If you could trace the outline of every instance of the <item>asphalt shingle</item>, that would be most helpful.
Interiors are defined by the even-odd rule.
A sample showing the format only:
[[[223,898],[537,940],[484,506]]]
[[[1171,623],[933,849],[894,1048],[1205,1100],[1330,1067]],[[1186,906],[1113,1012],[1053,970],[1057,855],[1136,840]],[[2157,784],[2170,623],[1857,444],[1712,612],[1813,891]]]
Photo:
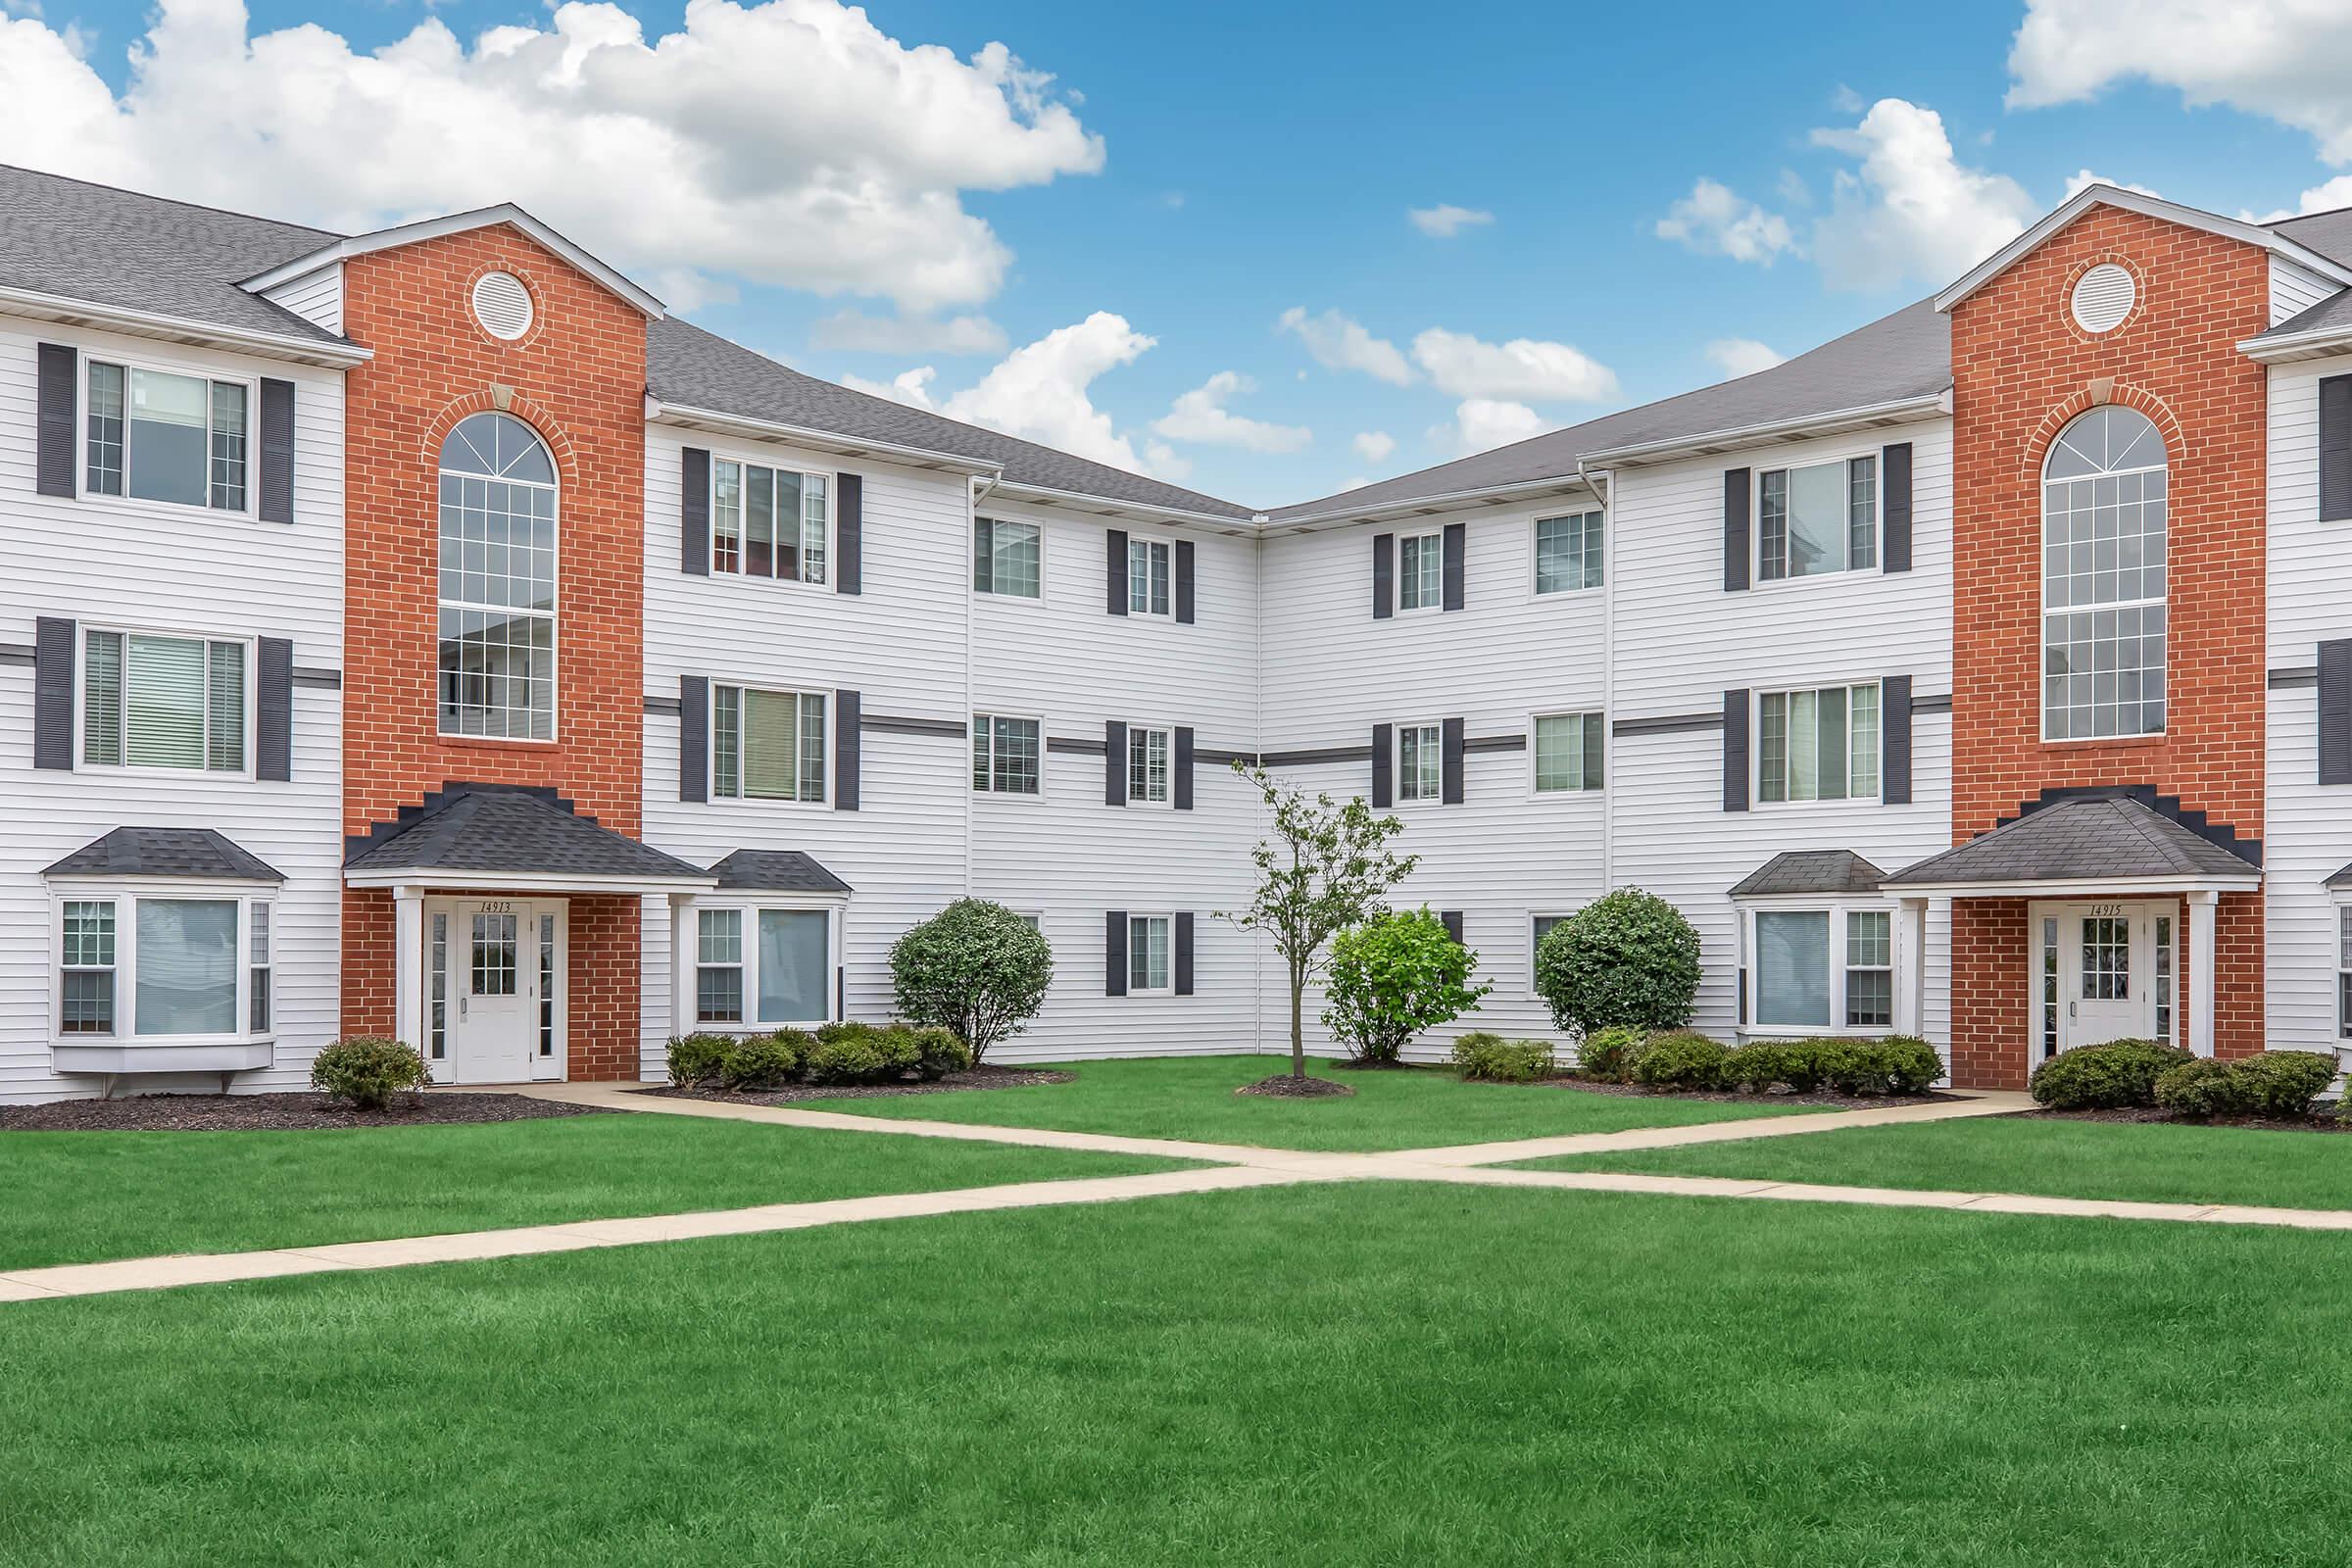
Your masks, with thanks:
[[[854,890],[806,852],[739,850],[727,856],[710,868],[721,890],[848,894]]]
[[[706,879],[710,872],[605,827],[548,790],[499,785],[456,784],[352,844],[346,857],[345,871],[416,870],[507,873],[593,878]]]
[[[284,882],[282,874],[215,829],[124,826],[112,831],[45,868],[44,876],[137,876],[218,880]]]
[[[1875,893],[1885,875],[1877,866],[1849,850],[1783,852],[1733,888],[1733,898],[1789,895]]]
[[[2239,882],[2259,874],[2250,861],[2133,798],[2113,797],[2062,800],[2041,807],[1968,843],[1931,857],[1884,878],[1883,886],[2026,883],[2132,878],[2193,877]]]

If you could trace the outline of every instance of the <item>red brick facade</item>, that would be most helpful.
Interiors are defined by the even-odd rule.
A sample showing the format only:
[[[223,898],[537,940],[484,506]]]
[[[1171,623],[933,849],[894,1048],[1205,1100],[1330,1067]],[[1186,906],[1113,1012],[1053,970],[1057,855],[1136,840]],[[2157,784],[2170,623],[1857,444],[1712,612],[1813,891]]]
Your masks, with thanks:
[[[635,837],[641,818],[645,318],[635,308],[515,229],[502,224],[369,254],[345,264],[344,329],[375,357],[348,373],[344,831],[357,835],[449,783],[466,781],[553,786],[608,827]],[[436,713],[438,455],[445,434],[466,415],[499,406],[537,428],[555,457],[560,478],[556,739],[547,743],[441,736]],[[636,1077],[639,1031],[639,909],[634,900],[606,896],[570,900],[568,1043],[571,1077]],[[393,898],[384,890],[347,890],[343,904],[343,1023],[346,1031],[393,1032],[395,1011]],[[474,280],[493,269],[520,277],[533,295],[534,325],[518,342],[501,342],[478,327],[468,304]]]
[[[2266,373],[2234,345],[2268,326],[2268,255],[2258,248],[2119,209],[2095,207],[1952,310],[1954,403],[1954,843],[1995,827],[2050,787],[2143,783],[2251,839],[2263,834],[2265,681]],[[2040,738],[2041,466],[2050,442],[2076,415],[2110,400],[2145,412],[2166,434],[2170,463],[2167,727],[2162,737],[2047,743]],[[1961,1086],[2023,1088],[2032,1019],[2025,904],[2014,901],[1955,901],[1952,942],[1952,1059]],[[2259,894],[2225,895],[2218,915],[2217,1052],[2230,1056],[2262,1049],[2262,914]],[[2096,337],[2077,326],[2068,306],[2073,280],[2098,262],[2116,262],[2135,274],[2139,298],[2130,318]]]

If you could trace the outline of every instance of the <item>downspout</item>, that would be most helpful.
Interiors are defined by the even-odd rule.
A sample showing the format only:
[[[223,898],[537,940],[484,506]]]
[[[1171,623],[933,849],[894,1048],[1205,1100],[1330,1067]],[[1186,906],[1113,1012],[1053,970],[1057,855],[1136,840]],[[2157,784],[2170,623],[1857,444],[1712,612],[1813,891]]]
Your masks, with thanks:
[[[1603,684],[1602,710],[1604,729],[1604,782],[1602,790],[1601,891],[1604,895],[1614,890],[1614,800],[1620,775],[1613,731],[1616,714],[1614,700],[1614,593],[1618,575],[1615,554],[1616,531],[1610,512],[1614,494],[1604,498],[1580,455],[1577,467],[1579,480],[1593,498],[1600,501],[1603,511],[1604,564],[1602,604],[1603,629],[1601,656]]]
[[[969,554],[974,545],[978,509],[1001,480],[1001,475],[980,475],[967,482],[967,517],[963,534],[966,563],[964,568],[964,653],[965,690],[963,712],[967,749],[962,765],[968,775],[970,735],[969,730],[975,711],[974,672],[976,663],[975,627],[976,595],[971,585]],[[964,803],[962,893],[966,898],[973,895],[974,815],[977,796],[967,780],[961,792]]]
[[[1251,691],[1253,707],[1251,750],[1259,770],[1263,769],[1263,701],[1264,665],[1263,646],[1265,579],[1264,571],[1265,520],[1262,514],[1254,519],[1253,546],[1253,639],[1251,672]],[[1252,1022],[1253,1054],[1265,1054],[1265,974],[1263,931],[1252,928],[1250,935],[1253,982]],[[1251,801],[1252,844],[1265,832],[1263,799],[1253,791]]]

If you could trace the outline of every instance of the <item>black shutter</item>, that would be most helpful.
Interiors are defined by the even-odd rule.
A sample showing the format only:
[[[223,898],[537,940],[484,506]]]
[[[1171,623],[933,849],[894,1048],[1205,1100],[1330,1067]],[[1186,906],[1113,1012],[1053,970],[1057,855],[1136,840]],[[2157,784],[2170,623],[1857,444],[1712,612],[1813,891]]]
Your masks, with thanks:
[[[1466,524],[1457,522],[1445,525],[1443,532],[1442,559],[1442,610],[1446,612],[1461,611],[1464,607],[1466,537]]]
[[[1395,538],[1394,534],[1379,534],[1372,538],[1373,563],[1372,567],[1373,618],[1389,618],[1393,616],[1395,604],[1395,564],[1396,561]]]
[[[1441,911],[1440,918],[1449,937],[1458,945],[1464,944],[1464,918],[1463,911],[1457,910]]]
[[[858,810],[859,807],[861,695],[858,690],[836,690],[834,698],[835,723],[834,808],[840,810]]]
[[[1442,804],[1460,804],[1464,798],[1463,779],[1465,745],[1464,720],[1458,716],[1442,720]]]
[[[688,675],[680,677],[679,801],[700,804],[709,800],[709,754],[710,683],[707,677]]]
[[[77,352],[71,346],[44,343],[37,345],[36,494],[69,498],[75,496]],[[71,766],[70,754],[67,762],[58,765]]]
[[[1744,689],[1724,692],[1723,761],[1723,808],[1727,811],[1748,810],[1749,734],[1750,692]]]
[[[1604,764],[1606,722],[1603,714],[1590,713],[1584,716],[1583,732],[1584,754],[1583,760],[1584,787],[1589,790],[1602,788],[1605,782]]]
[[[295,451],[295,386],[288,380],[265,378],[260,381],[258,516],[263,522],[293,523],[293,470]]]
[[[1913,470],[1913,446],[1906,442],[1884,447],[1881,465],[1882,500],[1882,568],[1886,573],[1906,572],[1912,568]]]
[[[975,592],[991,592],[993,580],[991,565],[994,521],[986,517],[977,517],[974,524],[972,581]]]
[[[710,458],[708,450],[684,447],[681,451],[680,509],[681,538],[681,571],[688,574],[710,575]]]
[[[2325,520],[2352,520],[2352,375],[2336,375],[2319,381],[2320,466],[2320,519]]]
[[[1175,600],[1175,619],[1179,624],[1193,624],[1196,619],[1196,577],[1195,543],[1189,540],[1177,540],[1174,545]]]
[[[1882,802],[1888,805],[1906,805],[1912,802],[1912,678],[1908,675],[1888,675],[1882,678]]]
[[[836,476],[837,504],[835,549],[837,558],[834,572],[836,593],[848,595],[861,595],[862,474],[839,472]]]
[[[256,771],[259,780],[283,782],[291,779],[292,644],[289,639],[263,637],[257,643],[256,701],[257,710]]]
[[[1106,721],[1104,728],[1105,761],[1105,805],[1117,807],[1126,805],[1127,725],[1119,721]]]
[[[1194,804],[1195,730],[1191,727],[1178,726],[1173,733],[1173,768],[1172,797],[1174,809],[1191,810]]]
[[[2323,642],[2318,645],[2318,725],[2319,780],[2320,784],[2352,784],[2352,638]]]
[[[1195,914],[1190,911],[1179,911],[1173,915],[1173,945],[1174,949],[1173,989],[1176,996],[1192,996],[1195,988]]]
[[[1725,470],[1723,497],[1724,525],[1723,549],[1724,586],[1726,591],[1745,591],[1749,586],[1751,471],[1745,467]]]
[[[43,616],[36,619],[34,693],[34,766],[39,769],[72,770],[74,764],[74,746],[77,626],[75,620]]]
[[[1128,612],[1128,559],[1129,536],[1125,530],[1109,530],[1106,534],[1107,596],[1106,611],[1112,615],[1125,615]]]
[[[1376,724],[1372,730],[1371,806],[1375,808],[1389,808],[1393,804],[1393,730],[1390,724]]]
[[[1125,996],[1127,992],[1128,956],[1127,952],[1128,918],[1126,911],[1111,910],[1105,914],[1105,994],[1109,996]]]

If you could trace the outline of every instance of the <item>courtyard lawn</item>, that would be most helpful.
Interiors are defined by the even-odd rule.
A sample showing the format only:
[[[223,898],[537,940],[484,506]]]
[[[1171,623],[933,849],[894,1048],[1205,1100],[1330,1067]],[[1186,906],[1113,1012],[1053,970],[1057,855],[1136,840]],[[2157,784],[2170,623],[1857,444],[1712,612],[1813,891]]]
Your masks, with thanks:
[[[1180,1167],[1185,1162],[638,1114],[376,1130],[0,1133],[0,1193],[7,1194],[7,1218],[0,1225],[0,1269],[183,1252],[231,1251],[1072,1177],[1107,1176]]]
[[[1527,1168],[1745,1178],[1809,1183],[2180,1202],[2352,1209],[2352,1136],[2162,1124],[2125,1124],[2022,1116],[1836,1130],[1792,1137],[1671,1150],[1611,1152],[1528,1161]]]
[[[1561,1088],[1466,1083],[1442,1070],[1358,1072],[1310,1061],[1310,1073],[1343,1082],[1357,1091],[1352,1098],[1301,1100],[1235,1096],[1233,1089],[1288,1070],[1287,1054],[1120,1058],[1054,1064],[1078,1074],[1073,1083],[918,1097],[809,1102],[813,1107],[869,1116],[1054,1129],[1313,1151],[1388,1151],[1721,1121],[1787,1112],[1790,1107],[1599,1094]]]
[[[9,1376],[0,1382],[0,1558],[15,1566],[300,1561],[592,1567],[642,1563],[1129,1565],[1585,1562],[1646,1568],[1694,1565],[2321,1564],[2343,1558],[2342,1348],[2352,1341],[2352,1238],[2299,1232],[1386,1184],[1346,1184],[858,1225],[776,1236],[6,1306]]]

